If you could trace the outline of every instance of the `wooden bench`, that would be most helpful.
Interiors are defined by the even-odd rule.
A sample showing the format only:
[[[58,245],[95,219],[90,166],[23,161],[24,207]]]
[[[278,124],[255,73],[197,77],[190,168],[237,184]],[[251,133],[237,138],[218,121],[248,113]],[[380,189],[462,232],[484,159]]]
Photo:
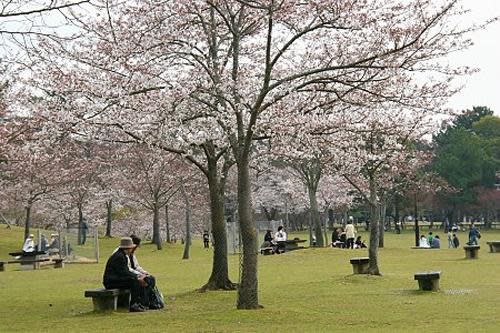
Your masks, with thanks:
[[[426,291],[439,291],[439,282],[441,271],[431,271],[427,272],[421,272],[415,273],[414,278],[414,279],[418,281],[419,289],[419,290]]]
[[[351,264],[353,269],[353,274],[368,274],[369,262],[369,258],[367,257],[358,257],[354,258],[351,258],[350,261]]]
[[[10,260],[7,262],[8,264],[15,263],[19,263],[20,265],[20,269],[23,270],[34,270],[39,268],[39,264],[43,262],[50,261],[50,258],[45,258],[29,259],[21,258],[23,259]]]
[[[480,247],[479,245],[465,245],[464,247],[466,259],[477,259]]]
[[[100,288],[96,289],[91,289],[85,290],[84,295],[86,297],[92,297],[94,311],[115,311],[119,308],[129,310],[130,302],[130,290],[124,289],[111,289]]]
[[[500,241],[491,241],[486,243],[490,246],[490,252],[495,253],[500,252]]]
[[[307,240],[295,239],[292,239],[284,241],[285,243],[285,251],[290,251],[299,249],[303,249],[306,247],[302,246],[300,246],[297,244],[307,242]]]

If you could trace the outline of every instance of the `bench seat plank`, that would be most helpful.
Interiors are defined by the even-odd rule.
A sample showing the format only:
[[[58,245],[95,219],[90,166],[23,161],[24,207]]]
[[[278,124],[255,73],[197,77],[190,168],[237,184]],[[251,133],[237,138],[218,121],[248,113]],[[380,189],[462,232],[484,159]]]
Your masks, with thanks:
[[[84,295],[86,297],[91,297],[93,302],[94,311],[109,311],[107,310],[115,311],[119,308],[123,308],[128,310],[130,305],[130,290],[124,289],[111,289],[100,288],[96,289],[91,289],[85,290]]]

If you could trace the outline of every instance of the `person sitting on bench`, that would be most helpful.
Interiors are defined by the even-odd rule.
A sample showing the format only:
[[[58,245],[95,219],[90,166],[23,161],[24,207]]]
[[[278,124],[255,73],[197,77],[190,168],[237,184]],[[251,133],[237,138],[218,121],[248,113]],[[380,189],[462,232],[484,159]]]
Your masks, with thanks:
[[[279,254],[285,252],[286,245],[287,235],[283,228],[283,226],[279,226],[274,238],[275,241],[277,245],[276,253]]]
[[[147,309],[143,306],[144,301],[145,289],[148,283],[144,280],[144,276],[138,276],[129,270],[130,262],[129,256],[135,247],[132,238],[128,237],[121,238],[119,247],[110,257],[107,261],[103,277],[103,284],[106,289],[130,289],[131,296],[130,311],[133,312],[142,312]]]
[[[55,254],[59,252],[59,235],[57,234],[51,234],[48,249],[49,254]]]
[[[141,267],[135,254],[138,247],[140,247],[141,239],[133,233],[130,237],[132,240],[135,246],[129,255],[130,261],[130,265],[129,270],[133,273],[139,278],[142,277],[147,284],[147,286],[144,291],[145,291],[144,299],[142,304],[145,308],[147,306],[148,309],[161,309],[163,306],[159,304],[155,301],[154,296],[156,281],[155,277]]]
[[[35,252],[36,249],[34,241],[34,235],[32,234],[30,234],[26,239],[23,246],[22,251],[26,253]]]

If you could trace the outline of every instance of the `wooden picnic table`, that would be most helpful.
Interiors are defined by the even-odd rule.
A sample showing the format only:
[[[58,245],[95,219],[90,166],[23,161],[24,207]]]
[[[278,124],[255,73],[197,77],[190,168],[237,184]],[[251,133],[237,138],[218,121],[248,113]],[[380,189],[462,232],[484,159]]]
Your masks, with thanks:
[[[300,249],[306,248],[303,246],[299,246],[299,243],[303,243],[307,241],[308,240],[294,239],[290,239],[283,242],[285,242],[285,251],[290,251]]]
[[[18,252],[13,252],[9,253],[13,258],[15,260],[11,260],[7,263],[20,263],[20,270],[29,270],[38,269],[40,266],[40,262],[49,261],[51,260],[47,256],[47,251],[34,251],[30,252],[20,251]]]

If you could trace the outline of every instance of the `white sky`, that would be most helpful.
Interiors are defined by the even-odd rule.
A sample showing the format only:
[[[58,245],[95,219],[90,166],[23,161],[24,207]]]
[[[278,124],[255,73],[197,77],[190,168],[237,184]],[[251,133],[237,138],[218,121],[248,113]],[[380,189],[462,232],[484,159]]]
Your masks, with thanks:
[[[452,98],[450,102],[450,106],[459,110],[472,109],[472,106],[486,106],[495,111],[496,116],[500,116],[500,21],[492,23],[486,30],[474,32],[471,36],[474,44],[471,48],[452,57],[450,61],[462,65],[467,65],[471,67],[479,68],[480,72],[465,78],[463,82],[465,86],[461,92]],[[472,10],[468,17],[473,22],[478,23],[492,17],[500,17],[500,0],[463,0],[464,7]]]

